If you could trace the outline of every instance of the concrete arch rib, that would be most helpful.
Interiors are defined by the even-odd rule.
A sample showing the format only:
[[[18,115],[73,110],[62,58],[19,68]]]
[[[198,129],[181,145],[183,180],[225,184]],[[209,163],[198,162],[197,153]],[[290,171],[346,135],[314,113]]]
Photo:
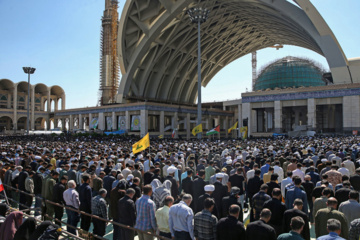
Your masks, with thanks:
[[[186,8],[193,7],[195,3],[191,0],[179,0],[175,1],[153,0],[149,1],[131,0],[126,2],[120,21],[119,37],[119,55],[123,76],[120,83],[117,101],[124,102],[127,97],[136,97],[188,103],[194,103],[196,95],[197,31],[196,26],[190,22],[185,12]],[[202,85],[206,86],[216,73],[231,62],[253,51],[265,48],[277,44],[287,44],[307,48],[325,56],[333,73],[335,83],[351,82],[347,69],[348,64],[342,50],[335,37],[318,12],[308,0],[297,0],[299,7],[285,1],[261,0],[257,1],[241,0],[231,0],[223,1],[209,0],[201,1],[200,5],[211,10],[209,20],[201,25],[202,69]]]

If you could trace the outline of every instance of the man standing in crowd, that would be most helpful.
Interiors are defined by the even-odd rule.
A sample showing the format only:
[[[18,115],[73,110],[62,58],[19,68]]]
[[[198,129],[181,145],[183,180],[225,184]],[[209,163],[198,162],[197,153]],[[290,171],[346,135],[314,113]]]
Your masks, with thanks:
[[[274,229],[274,228],[267,224],[270,221],[272,213],[269,209],[264,208],[261,212],[260,215],[260,219],[254,222],[249,223],[246,229],[246,239],[249,240],[261,239],[262,240],[276,240],[276,233]]]
[[[89,185],[90,181],[90,176],[87,174],[83,174],[82,177],[83,184],[79,187],[79,192],[80,208],[79,206],[80,211],[84,211],[86,213],[91,214],[92,208],[92,191]],[[81,225],[79,226],[84,230],[88,232],[91,224],[91,217],[83,214],[81,214]]]
[[[66,189],[67,180],[67,176],[63,175],[65,176],[62,176],[59,182],[55,184],[54,188],[53,189],[53,196],[52,201],[61,205],[63,205],[65,204],[63,196],[63,194]],[[63,216],[63,207],[58,206],[54,205],[55,219],[58,219],[58,221],[56,221],[59,226],[61,226],[61,224],[60,222]]]
[[[303,240],[301,233],[303,229],[305,224],[304,220],[300,217],[293,217],[290,222],[291,230],[289,233],[284,233],[280,235],[277,239],[278,240]]]
[[[174,198],[170,196],[167,196],[164,201],[164,206],[160,208],[156,211],[155,216],[157,221],[157,225],[159,230],[159,235],[170,239],[172,238],[169,226],[169,211],[174,202]]]
[[[194,235],[196,239],[201,240],[216,240],[216,230],[217,218],[213,215],[211,213],[215,205],[215,201],[211,198],[207,198],[204,202],[204,209],[200,212],[195,215],[194,220]]]
[[[231,205],[228,211],[229,215],[219,220],[216,228],[217,240],[234,240],[245,239],[246,235],[244,226],[242,222],[238,220],[241,213],[240,214],[241,209],[240,206],[236,205]]]
[[[151,240],[154,238],[153,237],[144,233],[145,232],[150,232],[154,234],[156,233],[157,227],[155,216],[156,207],[154,202],[149,198],[152,194],[152,189],[151,185],[145,185],[143,189],[143,196],[136,201],[136,208],[137,216],[136,221],[135,228],[142,231],[137,231],[139,239],[140,240]]]
[[[76,235],[76,228],[78,223],[80,219],[80,216],[78,212],[72,211],[72,209],[75,210],[79,210],[80,203],[79,196],[78,192],[75,190],[76,186],[76,184],[74,180],[70,180],[68,183],[68,189],[63,193],[63,197],[67,208],[66,207],[67,220],[67,224],[74,227],[74,228],[67,226],[67,231],[75,235]]]
[[[99,190],[99,194],[96,196],[92,198],[91,206],[92,214],[101,218],[108,220],[108,212],[107,205],[105,199],[107,192],[104,188],[103,188]],[[105,234],[107,222],[96,218],[92,218],[93,226],[94,226],[93,233],[101,237],[103,237]]]
[[[136,208],[133,200],[132,200],[135,195],[135,190],[132,188],[130,188],[126,190],[126,195],[118,201],[118,205],[117,209],[118,213],[118,218],[117,222],[121,224],[126,225],[132,227],[134,227],[136,222]],[[119,227],[119,238],[117,239],[122,239],[133,240],[136,233],[132,230],[127,229]]]
[[[172,206],[169,211],[169,226],[171,233],[172,237],[176,240],[193,240],[194,238],[194,232],[193,219],[194,217],[192,209],[189,207],[191,203],[192,199],[192,195],[186,194],[182,197],[182,201],[181,202]]]

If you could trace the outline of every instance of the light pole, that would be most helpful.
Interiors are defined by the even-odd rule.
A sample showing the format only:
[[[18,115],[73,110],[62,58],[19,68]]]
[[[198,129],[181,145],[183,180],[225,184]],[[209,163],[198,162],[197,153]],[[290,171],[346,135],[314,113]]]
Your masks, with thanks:
[[[207,20],[209,12],[210,12],[208,9],[199,7],[197,8],[191,8],[187,10],[187,12],[189,16],[192,23],[197,23],[198,27],[198,102],[197,115],[198,121],[197,125],[201,124],[202,122],[202,118],[201,97],[201,44],[200,27],[201,23],[203,23]],[[201,139],[202,135],[202,133],[197,134],[198,139]]]
[[[30,121],[29,111],[30,105],[30,74],[33,74],[35,72],[36,68],[28,67],[23,67],[23,69],[24,73],[28,74],[28,93],[27,110],[27,135],[29,135]],[[32,104],[34,104],[33,102]]]

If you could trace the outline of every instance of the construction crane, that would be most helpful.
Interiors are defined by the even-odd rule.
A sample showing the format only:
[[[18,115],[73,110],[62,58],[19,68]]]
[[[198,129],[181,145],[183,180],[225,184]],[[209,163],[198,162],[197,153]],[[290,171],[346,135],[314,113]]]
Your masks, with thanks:
[[[252,52],[252,91],[256,90],[255,89],[255,85],[257,74],[257,52],[255,51],[256,52]],[[278,49],[283,48],[283,45],[281,44],[277,44],[273,46],[270,46],[270,48],[276,48],[276,50],[280,50]]]
[[[118,23],[118,1],[116,0],[112,0],[112,9],[111,7],[112,12],[111,17],[112,15],[111,24],[111,51],[112,61],[111,82],[111,86],[110,103],[115,103],[116,99],[115,98],[118,85],[119,77],[119,64],[117,54],[117,43]]]

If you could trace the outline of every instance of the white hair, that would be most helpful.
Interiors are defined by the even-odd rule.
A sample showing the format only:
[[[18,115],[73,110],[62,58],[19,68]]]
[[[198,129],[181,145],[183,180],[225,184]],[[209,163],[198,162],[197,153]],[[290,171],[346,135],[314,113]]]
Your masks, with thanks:
[[[71,188],[75,188],[76,186],[76,184],[74,180],[70,180],[69,182],[68,180],[68,187]]]

